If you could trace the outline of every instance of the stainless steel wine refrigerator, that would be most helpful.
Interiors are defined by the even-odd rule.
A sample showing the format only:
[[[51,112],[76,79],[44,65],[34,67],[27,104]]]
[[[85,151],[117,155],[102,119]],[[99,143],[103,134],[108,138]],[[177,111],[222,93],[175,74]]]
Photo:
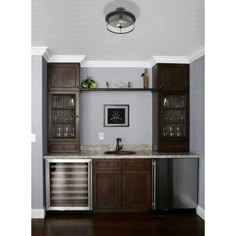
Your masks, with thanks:
[[[92,180],[91,176],[92,160],[90,159],[47,159],[46,162],[46,211],[55,210],[79,210],[88,211],[92,210]]]

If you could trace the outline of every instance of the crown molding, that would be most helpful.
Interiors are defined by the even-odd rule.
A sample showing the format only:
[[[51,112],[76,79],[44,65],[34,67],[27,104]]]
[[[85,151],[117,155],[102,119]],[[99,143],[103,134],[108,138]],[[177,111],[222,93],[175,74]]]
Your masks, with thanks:
[[[205,47],[203,44],[202,46],[192,52],[186,56],[154,56],[149,59],[150,60],[144,61],[93,61],[85,60],[86,56],[84,55],[56,55],[50,54],[47,47],[32,47],[32,53],[30,54],[34,55],[43,56],[48,63],[81,63],[81,67],[87,67],[108,68],[106,67],[115,68],[149,68],[154,66],[155,64],[160,63],[179,63],[188,64],[196,60],[205,54]]]
[[[47,47],[32,47],[31,50],[31,55],[43,56],[46,52],[48,49]]]
[[[153,56],[155,63],[155,64],[158,63],[179,63],[188,64],[189,62],[185,56]]]
[[[149,67],[152,67],[157,63],[154,57],[151,57],[148,62],[149,63]]]
[[[31,51],[31,55],[36,56],[40,56],[44,57],[47,62],[48,62],[48,61],[51,56],[48,51],[48,48],[46,47],[32,47]]]
[[[80,65],[82,66],[80,67],[107,67],[114,68],[118,67],[127,68],[139,68],[139,67],[143,68],[150,67],[150,63],[149,65],[148,61],[86,61]]]
[[[204,55],[205,55],[205,45],[202,45],[202,46],[192,52],[186,57],[189,63],[190,63],[196,60]]]
[[[84,55],[52,55],[48,58],[47,62],[50,63],[82,63],[84,60],[86,56]]]
[[[43,55],[44,59],[48,62],[51,56],[49,52],[48,53],[48,49]]]

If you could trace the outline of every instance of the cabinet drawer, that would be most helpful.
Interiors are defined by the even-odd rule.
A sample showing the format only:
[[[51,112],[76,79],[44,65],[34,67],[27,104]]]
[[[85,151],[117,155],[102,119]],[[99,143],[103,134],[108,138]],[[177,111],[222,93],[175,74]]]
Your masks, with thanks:
[[[123,170],[126,171],[143,171],[150,170],[151,168],[151,161],[147,159],[139,159],[141,160],[135,159],[125,159],[127,160],[123,160]]]
[[[189,150],[188,146],[189,148],[188,142],[160,142],[159,150],[157,151],[162,152],[188,152]]]
[[[57,141],[50,141],[48,144],[48,152],[53,153],[75,153],[80,151],[80,146],[78,141],[63,142]]]
[[[100,171],[107,170],[115,170],[120,171],[121,169],[121,160],[113,160],[115,159],[111,160],[107,160],[101,159],[103,160],[94,160],[94,167],[96,171],[102,170]]]

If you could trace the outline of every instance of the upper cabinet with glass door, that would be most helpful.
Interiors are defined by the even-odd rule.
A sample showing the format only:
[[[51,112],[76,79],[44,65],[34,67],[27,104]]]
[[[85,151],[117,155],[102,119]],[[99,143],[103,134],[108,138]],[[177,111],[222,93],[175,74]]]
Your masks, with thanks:
[[[60,138],[58,139],[66,138],[64,139],[71,138],[76,138],[75,129],[76,131],[76,94],[51,94],[51,101],[52,105],[51,112],[51,128],[52,126],[51,134],[51,138]]]
[[[162,137],[186,137],[186,99],[187,97],[183,94],[178,94],[173,95],[165,94],[161,94],[160,99],[161,102],[160,107],[161,107],[160,112],[160,127],[161,125],[160,131]]]
[[[161,63],[163,64],[158,64],[153,67],[153,87],[156,88],[156,92],[153,92],[153,150],[161,152],[189,152],[189,64],[165,64]]]
[[[48,153],[75,153],[80,151],[79,132],[79,64],[71,64],[53,63],[48,65]]]

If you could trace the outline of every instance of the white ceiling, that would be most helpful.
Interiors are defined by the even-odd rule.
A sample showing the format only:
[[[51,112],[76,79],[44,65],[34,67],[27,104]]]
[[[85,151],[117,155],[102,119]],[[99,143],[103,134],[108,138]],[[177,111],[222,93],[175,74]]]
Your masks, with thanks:
[[[204,45],[204,0],[112,0],[32,0],[32,47],[48,47],[50,54],[57,55],[86,55],[87,60],[148,60],[153,56],[185,56]],[[135,30],[129,34],[123,35],[113,34],[106,29],[105,17],[106,13],[117,7],[124,7],[128,10],[134,13],[136,17]]]

